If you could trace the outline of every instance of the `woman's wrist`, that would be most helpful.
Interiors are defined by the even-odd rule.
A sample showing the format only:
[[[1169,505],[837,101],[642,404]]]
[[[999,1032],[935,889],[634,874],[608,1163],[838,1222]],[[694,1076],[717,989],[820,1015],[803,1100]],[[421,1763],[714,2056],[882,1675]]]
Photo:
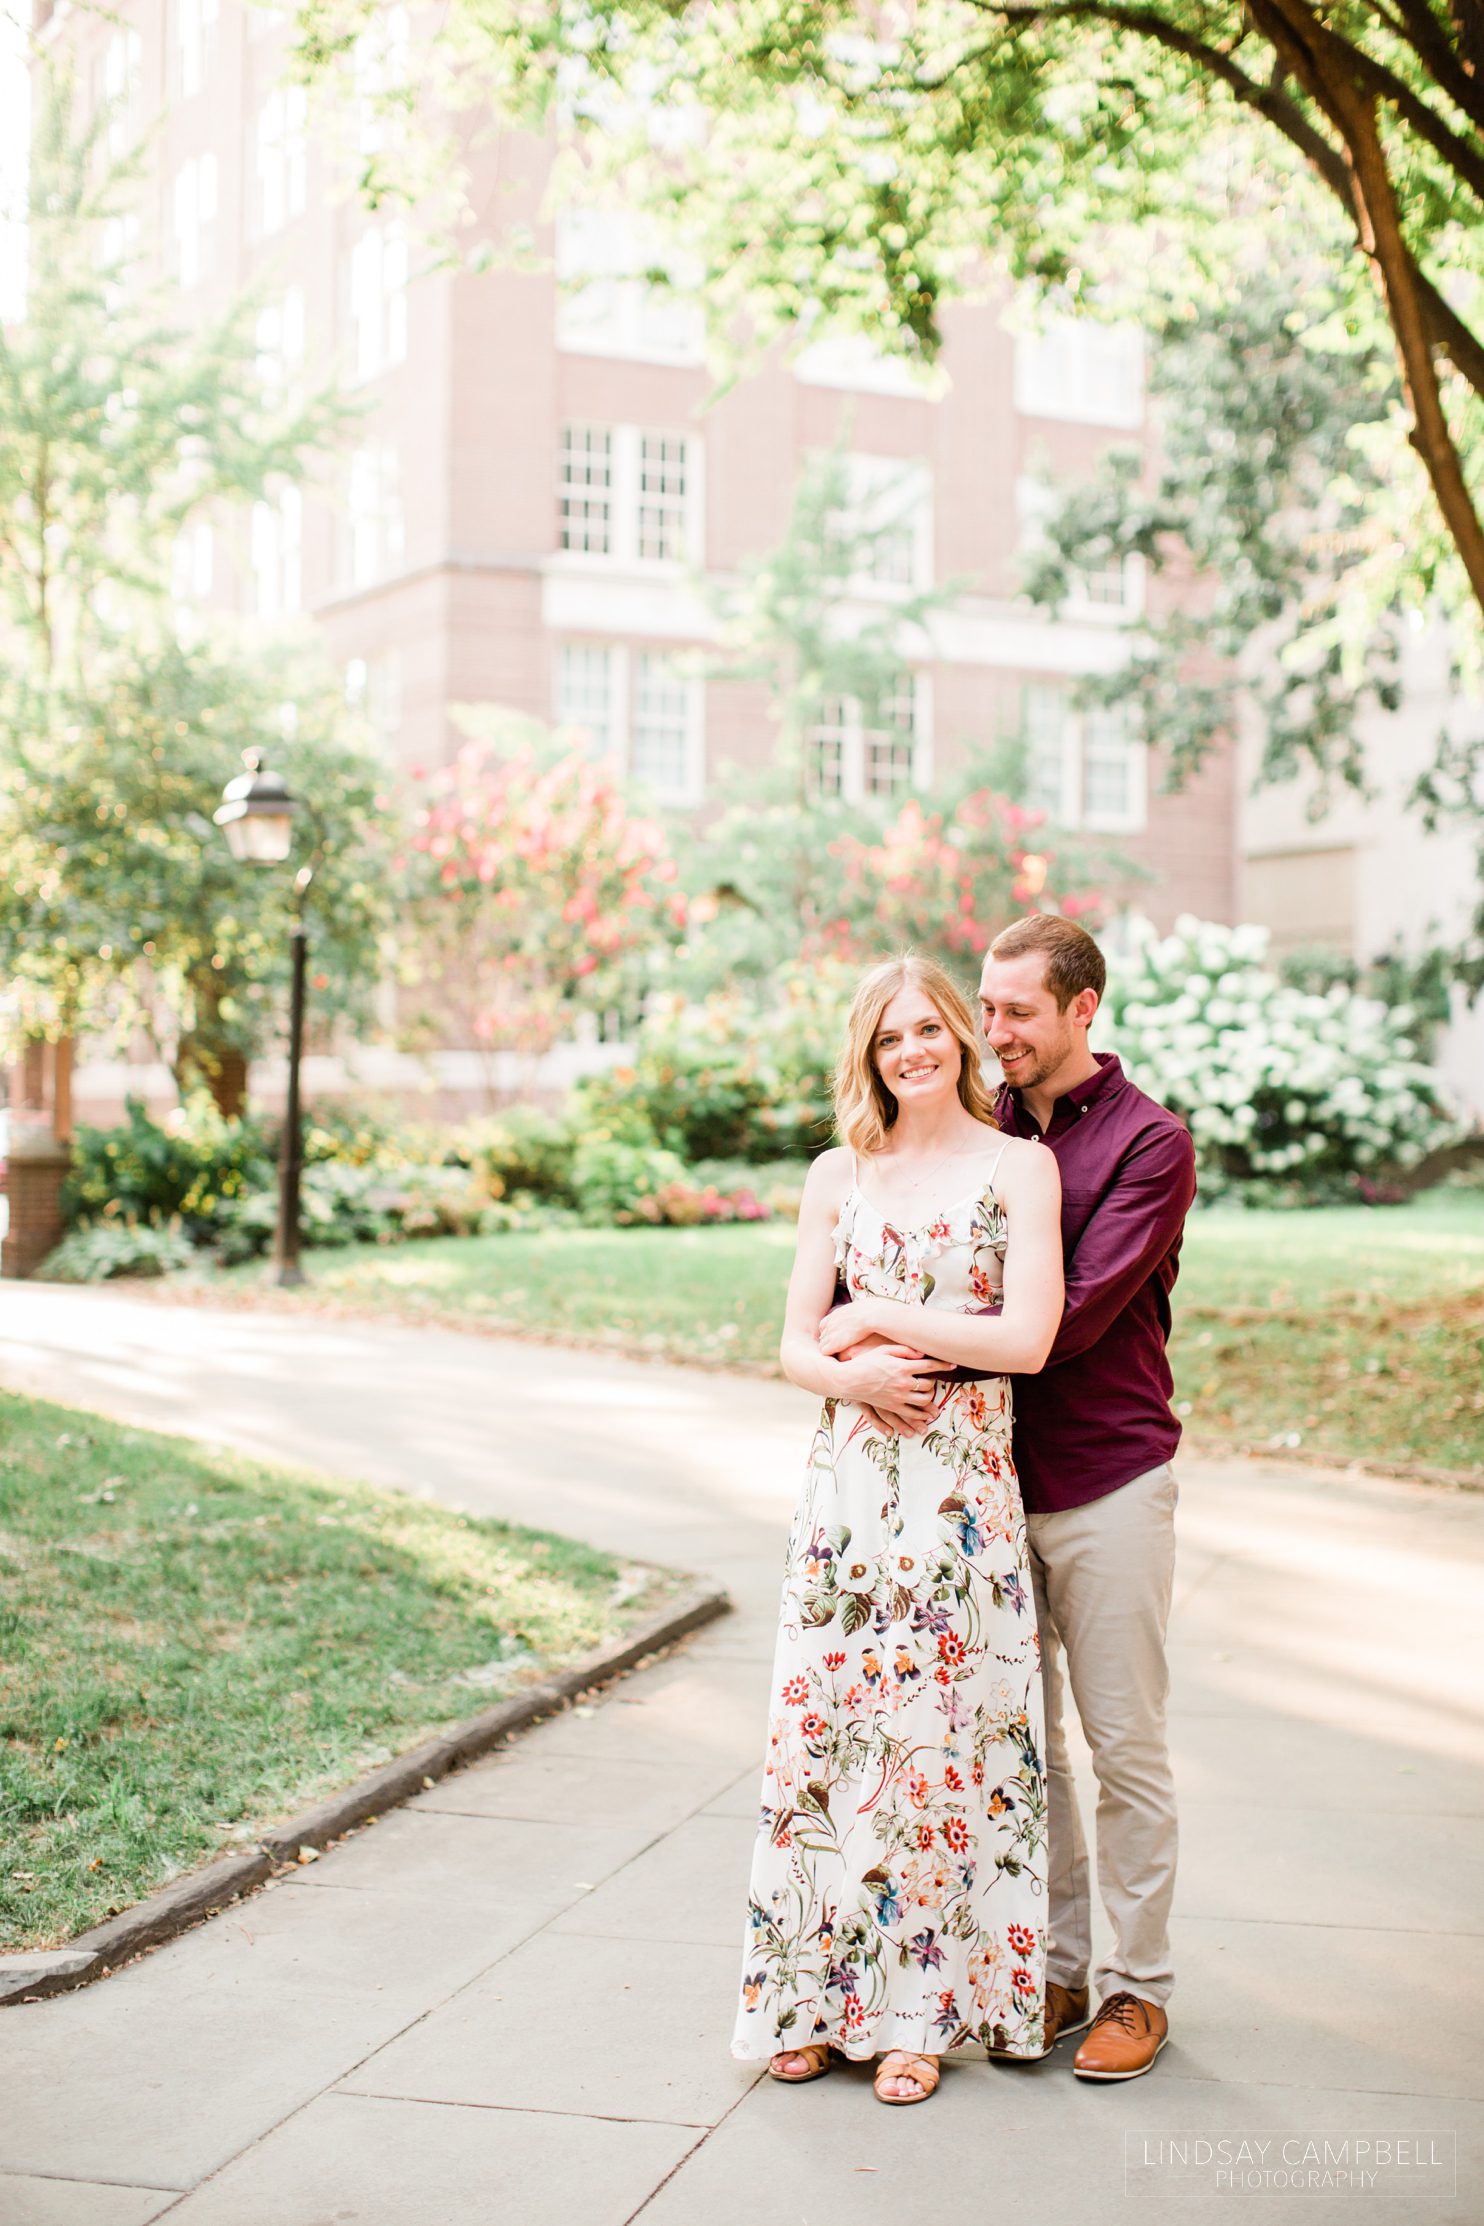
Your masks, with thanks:
[[[853,1397],[858,1385],[860,1371],[858,1361],[837,1358],[831,1363],[839,1396]]]

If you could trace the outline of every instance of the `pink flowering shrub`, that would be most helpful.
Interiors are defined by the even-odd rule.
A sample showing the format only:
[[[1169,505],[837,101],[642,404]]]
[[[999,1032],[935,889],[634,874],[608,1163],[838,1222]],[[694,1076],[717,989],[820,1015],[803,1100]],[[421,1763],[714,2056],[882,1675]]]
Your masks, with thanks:
[[[412,904],[423,976],[440,1008],[474,1048],[544,1052],[566,1031],[579,1000],[595,1007],[616,988],[625,957],[675,932],[684,921],[684,900],[673,886],[676,870],[658,826],[630,812],[613,768],[573,749],[554,755],[551,746],[526,739],[507,749],[471,742],[444,768],[417,771],[411,843]]]

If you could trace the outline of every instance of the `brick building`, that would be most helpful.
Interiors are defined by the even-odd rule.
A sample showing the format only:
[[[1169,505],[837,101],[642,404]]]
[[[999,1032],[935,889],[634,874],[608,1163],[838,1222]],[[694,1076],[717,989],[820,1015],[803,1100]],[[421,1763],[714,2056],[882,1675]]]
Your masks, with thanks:
[[[1108,442],[1146,442],[1138,333],[1067,324],[1015,338],[995,303],[952,309],[939,394],[855,344],[828,343],[751,375],[711,409],[698,319],[686,301],[657,296],[636,277],[641,245],[622,215],[551,218],[542,145],[508,134],[477,159],[470,200],[492,232],[528,226],[549,268],[476,274],[420,269],[420,243],[396,219],[369,214],[345,187],[353,163],[387,127],[369,99],[320,118],[284,79],[282,24],[239,0],[128,0],[106,16],[58,13],[49,28],[73,50],[87,99],[110,104],[116,141],[149,135],[137,244],[204,315],[253,288],[265,377],[339,378],[364,409],[345,453],[316,485],[285,487],[251,516],[196,526],[174,552],[179,599],[276,621],[311,617],[394,761],[438,762],[454,744],[448,705],[490,701],[592,733],[659,802],[704,808],[721,765],[764,763],[774,735],[758,688],[685,675],[675,658],[713,633],[693,572],[720,583],[781,539],[801,463],[845,434],[862,506],[889,501],[898,528],[876,543],[861,607],[940,581],[967,583],[915,654],[886,731],[865,735],[853,705],[833,705],[813,744],[818,785],[856,797],[930,787],[970,747],[1025,733],[1031,795],[1064,822],[1112,837],[1155,876],[1139,901],[1161,920],[1185,908],[1232,917],[1236,866],[1234,775],[1225,758],[1177,798],[1164,796],[1142,750],[1109,719],[1071,710],[1069,684],[1119,658],[1121,624],[1144,590],[1134,571],[1087,581],[1080,602],[1050,622],[1016,596],[1017,564],[1036,517],[1042,476],[1082,474]],[[405,9],[387,8],[358,78],[368,93],[410,35]]]

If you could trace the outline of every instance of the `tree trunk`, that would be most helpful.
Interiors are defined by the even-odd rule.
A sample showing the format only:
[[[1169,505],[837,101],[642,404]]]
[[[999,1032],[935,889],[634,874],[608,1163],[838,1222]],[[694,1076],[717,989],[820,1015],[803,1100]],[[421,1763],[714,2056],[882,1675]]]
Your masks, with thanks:
[[[224,1118],[240,1118],[246,1109],[249,1062],[241,1047],[209,1032],[199,1030],[180,1036],[172,1072],[182,1101],[203,1086]]]

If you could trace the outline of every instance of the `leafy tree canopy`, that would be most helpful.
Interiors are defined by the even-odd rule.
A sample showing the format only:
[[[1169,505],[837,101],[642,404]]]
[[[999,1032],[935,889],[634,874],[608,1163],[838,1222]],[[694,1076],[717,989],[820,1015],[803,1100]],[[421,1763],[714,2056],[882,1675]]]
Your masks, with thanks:
[[[1484,234],[1484,13],[1466,0],[936,0],[866,9],[847,0],[753,0],[734,8],[657,0],[450,0],[441,31],[442,88],[541,126],[558,117],[601,177],[663,209],[700,259],[708,308],[720,333],[744,316],[758,343],[824,319],[931,359],[940,344],[943,302],[981,279],[986,258],[1076,301],[1086,290],[1107,226],[1183,221],[1242,120],[1265,130],[1274,151],[1297,159],[1345,223],[1332,271],[1345,290],[1366,270],[1389,329],[1407,427],[1473,602],[1484,605],[1484,543],[1473,468],[1484,382],[1479,290]],[[300,62],[311,77],[332,70],[376,18],[375,0],[299,0]]]
[[[327,395],[299,398],[264,381],[253,336],[253,303],[238,303],[225,318],[196,330],[181,323],[164,289],[140,282],[129,222],[140,180],[137,160],[109,155],[106,114],[78,128],[68,79],[53,67],[42,74],[28,183],[28,264],[25,315],[0,329],[0,609],[14,656],[34,674],[63,673],[73,681],[161,606],[169,588],[173,540],[185,522],[266,494],[283,478],[301,479],[313,454],[336,430],[340,412]]]
[[[294,840],[296,861],[322,847],[310,895],[316,1012],[360,1011],[376,978],[378,937],[386,925],[386,806],[372,761],[341,738],[343,707],[323,677],[259,654],[252,659],[169,645],[114,664],[107,681],[76,690],[14,678],[0,691],[0,849],[8,868],[0,883],[0,976],[9,977],[13,1035],[64,1034],[86,1029],[120,1039],[140,1024],[150,1032],[184,1090],[203,1082],[216,1090],[274,1032],[288,969],[292,868],[257,869],[234,860],[212,814],[247,748],[263,749],[304,807]]]

